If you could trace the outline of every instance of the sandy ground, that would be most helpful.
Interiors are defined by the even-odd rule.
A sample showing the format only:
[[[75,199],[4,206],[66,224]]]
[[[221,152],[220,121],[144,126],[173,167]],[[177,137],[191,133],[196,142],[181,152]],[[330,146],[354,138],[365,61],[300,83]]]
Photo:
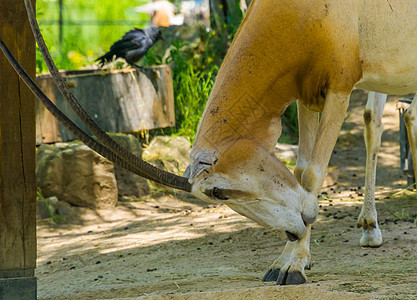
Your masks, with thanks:
[[[385,244],[379,248],[363,248],[359,246],[360,230],[355,227],[363,196],[365,150],[363,140],[362,114],[366,96],[362,91],[354,91],[348,116],[330,164],[323,196],[319,198],[320,206],[319,220],[313,225],[311,249],[313,266],[307,273],[308,283],[298,286],[276,286],[272,283],[261,283],[261,278],[281,252],[285,243],[271,233],[222,205],[207,204],[185,194],[156,191],[152,196],[139,200],[127,199],[114,209],[95,211],[80,208],[77,223],[54,225],[43,222],[38,224],[38,266],[36,271],[39,299],[120,299],[124,298],[155,299],[263,299],[274,297],[288,299],[417,299],[417,228],[415,223],[417,202],[415,193],[401,190],[407,183],[399,167],[398,120],[394,97],[389,99],[383,121],[385,128],[378,169],[377,190],[379,218]]]

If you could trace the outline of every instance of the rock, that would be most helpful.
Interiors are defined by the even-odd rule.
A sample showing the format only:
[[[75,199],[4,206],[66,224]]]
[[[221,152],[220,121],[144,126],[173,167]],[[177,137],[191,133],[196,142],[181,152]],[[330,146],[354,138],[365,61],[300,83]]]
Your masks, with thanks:
[[[46,219],[51,217],[49,210],[47,206],[46,202],[41,200],[36,202],[36,219],[41,220]]]
[[[60,221],[65,220],[69,217],[73,217],[75,213],[72,205],[67,202],[58,200],[58,198],[54,196],[46,198],[42,197],[41,199],[37,201],[37,219],[40,220],[50,218],[55,218]]]
[[[189,164],[190,160],[189,156],[191,148],[190,142],[184,137],[178,136],[156,136],[151,142],[148,147],[144,149],[143,155],[143,159],[157,166],[158,167],[178,175],[182,175]]]
[[[117,202],[117,185],[113,169],[113,163],[104,158],[83,144],[75,143],[58,143],[54,145],[42,145],[38,148],[37,155],[37,163],[36,170],[38,185],[44,197],[48,197],[55,196],[62,200],[77,206],[93,208],[103,208],[116,206]]]
[[[57,197],[55,196],[51,196],[53,197],[49,197],[45,199],[46,203],[51,207],[52,211],[56,212],[55,211],[55,208],[57,205],[59,201]]]
[[[134,196],[139,197],[150,194],[150,188],[147,180],[125,169],[115,165],[114,170],[117,182],[118,191],[119,199],[123,196]],[[117,142],[117,143],[137,156],[142,158],[142,148],[141,144],[137,138],[132,135],[126,134],[113,133],[109,135]]]
[[[74,213],[72,205],[65,201],[61,201],[56,197],[50,197],[46,199],[52,211],[56,214],[66,217],[70,216]]]

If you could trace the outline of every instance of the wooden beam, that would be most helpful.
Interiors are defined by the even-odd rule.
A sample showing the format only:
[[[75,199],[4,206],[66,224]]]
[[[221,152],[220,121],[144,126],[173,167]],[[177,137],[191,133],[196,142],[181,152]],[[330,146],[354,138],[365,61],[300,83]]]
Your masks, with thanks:
[[[99,70],[61,71],[63,76],[81,105],[94,120],[107,132],[120,132],[127,133],[175,126],[175,114],[172,72],[170,66],[162,65],[138,70],[131,69],[106,72]],[[36,112],[37,117],[37,144],[74,140],[76,138],[57,121],[43,106],[38,104]],[[37,83],[47,96],[69,117],[82,129],[89,132],[84,124],[78,119],[70,106],[56,87],[51,76],[47,74],[37,76]]]
[[[36,190],[35,167],[35,104],[34,97],[12,68],[2,53],[0,53],[0,192],[0,299],[36,299],[36,280],[34,276],[34,271],[36,264]],[[35,44],[27,18],[23,1],[7,0],[0,0],[0,34],[5,43],[31,76],[35,79]]]

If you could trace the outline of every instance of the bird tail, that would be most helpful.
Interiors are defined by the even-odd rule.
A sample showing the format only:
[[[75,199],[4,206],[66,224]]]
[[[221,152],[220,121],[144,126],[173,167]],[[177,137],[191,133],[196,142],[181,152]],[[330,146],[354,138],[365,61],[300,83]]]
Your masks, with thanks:
[[[99,67],[101,67],[107,62],[111,61],[113,57],[113,53],[109,52],[105,54],[96,59],[99,63]]]

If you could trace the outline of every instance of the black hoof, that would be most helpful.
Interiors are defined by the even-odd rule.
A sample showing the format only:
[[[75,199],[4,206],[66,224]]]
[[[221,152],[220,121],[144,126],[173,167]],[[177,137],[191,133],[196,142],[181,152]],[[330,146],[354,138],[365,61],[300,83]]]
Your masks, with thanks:
[[[283,272],[281,271],[277,279],[276,284],[283,285],[293,285],[302,284],[306,282],[306,278],[303,276],[301,272],[290,272],[292,273],[287,272]]]
[[[264,276],[262,280],[263,282],[267,282],[271,281],[276,282],[278,278],[279,272],[280,274],[280,270],[279,268],[277,269],[273,269],[275,270],[269,269],[267,272]]]
[[[368,245],[362,246],[360,247],[367,248],[378,248],[382,246],[382,244],[380,245]]]
[[[301,272],[293,272],[295,273],[290,273],[288,274],[286,284],[289,285],[293,285],[302,284],[306,282],[306,278],[303,276]]]

